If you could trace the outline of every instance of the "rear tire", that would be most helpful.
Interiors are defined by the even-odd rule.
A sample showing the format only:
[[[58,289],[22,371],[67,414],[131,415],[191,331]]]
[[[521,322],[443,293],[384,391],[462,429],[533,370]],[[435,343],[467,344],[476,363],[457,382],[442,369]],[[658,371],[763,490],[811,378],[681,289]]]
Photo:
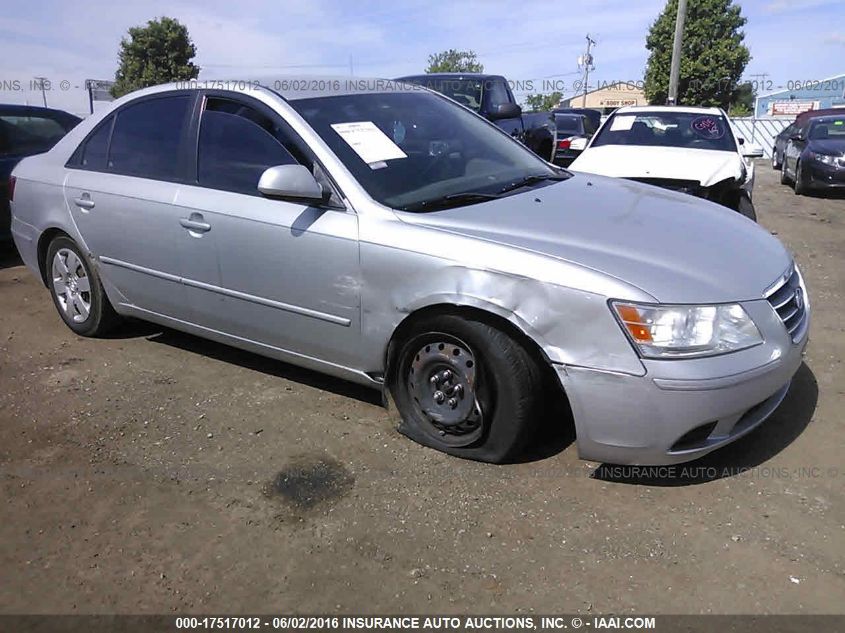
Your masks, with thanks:
[[[111,330],[120,320],[105,293],[98,274],[73,240],[66,236],[58,236],[51,242],[47,251],[45,264],[48,286],[55,305],[61,317],[69,328],[79,335],[89,337],[100,336]]]
[[[755,209],[753,204],[750,199],[743,195],[740,197],[737,208],[737,212],[755,222],[757,222],[757,218]]]
[[[458,457],[494,463],[508,462],[518,455],[533,436],[539,417],[539,398],[541,394],[542,374],[539,366],[522,346],[502,331],[478,320],[451,315],[426,317],[400,345],[395,366],[389,381],[389,387],[402,419],[399,431],[421,444]]]

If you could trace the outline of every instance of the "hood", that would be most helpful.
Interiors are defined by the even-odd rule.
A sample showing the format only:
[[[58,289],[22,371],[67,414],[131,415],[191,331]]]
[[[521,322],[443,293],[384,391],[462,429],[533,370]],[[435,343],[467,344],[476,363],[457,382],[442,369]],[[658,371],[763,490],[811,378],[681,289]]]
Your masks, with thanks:
[[[810,140],[807,147],[811,151],[823,154],[838,156],[845,155],[845,139],[818,139],[814,140]]]
[[[665,178],[697,181],[704,187],[729,178],[741,179],[743,174],[743,161],[737,152],[667,147],[603,145],[596,147],[589,147],[571,165],[569,169],[608,176],[626,178]]]
[[[714,303],[761,299],[765,290],[789,267],[791,257],[779,240],[755,223],[732,210],[694,197],[628,181],[577,173],[570,179],[497,200],[424,214],[402,213],[401,220],[540,253],[599,271],[633,285],[664,303]]]

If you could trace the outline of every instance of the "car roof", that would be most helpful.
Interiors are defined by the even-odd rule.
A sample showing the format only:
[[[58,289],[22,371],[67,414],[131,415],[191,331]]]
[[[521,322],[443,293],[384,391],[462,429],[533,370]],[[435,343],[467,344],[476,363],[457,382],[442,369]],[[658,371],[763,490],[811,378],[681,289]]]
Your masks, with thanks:
[[[413,75],[409,75],[397,78],[397,81],[408,81],[412,80],[417,81],[428,78],[453,79],[478,79],[478,80],[503,78],[502,75],[479,73],[464,73],[446,72],[444,73],[428,73]]]
[[[645,105],[643,106],[623,106],[616,110],[613,114],[634,114],[642,112],[656,112],[654,113],[667,112],[696,113],[704,114],[722,115],[723,111],[719,108],[715,107],[676,106],[653,106]]]
[[[13,115],[34,115],[51,116],[62,118],[72,118],[78,121],[81,120],[78,116],[63,110],[37,106],[17,104],[0,104],[0,114]]]
[[[399,80],[374,77],[309,75],[273,75],[256,77],[248,80],[238,79],[199,79],[168,83],[136,91],[124,96],[133,98],[162,92],[189,88],[215,90],[226,90],[245,93],[260,87],[270,90],[278,94],[287,101],[294,101],[311,98],[359,94],[370,94],[394,92],[413,92],[423,90],[419,86]]]
[[[845,115],[845,107],[841,107],[839,108],[828,108],[803,112],[797,115],[795,122],[799,123],[807,119],[826,116],[830,116]]]

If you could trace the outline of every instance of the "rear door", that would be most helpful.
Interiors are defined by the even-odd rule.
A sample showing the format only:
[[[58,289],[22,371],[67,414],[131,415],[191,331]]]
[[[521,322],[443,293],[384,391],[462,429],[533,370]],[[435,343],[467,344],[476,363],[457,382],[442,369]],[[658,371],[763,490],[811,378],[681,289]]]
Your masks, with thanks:
[[[205,96],[197,136],[196,183],[181,186],[177,200],[181,215],[193,218],[208,228],[201,236],[194,235],[193,260],[202,266],[185,265],[185,282],[199,325],[237,337],[313,358],[328,359],[342,365],[355,366],[360,338],[360,282],[357,216],[334,194],[328,207],[263,197],[256,188],[262,172],[271,166],[300,163],[309,168],[325,188],[334,188],[304,143],[275,111],[261,102],[239,94],[211,92]],[[211,257],[217,263],[213,269],[206,265]]]
[[[180,181],[184,180],[187,136],[194,94],[184,93],[159,93],[130,103],[102,122],[86,139],[71,159],[65,185],[66,202],[87,248],[98,260],[104,281],[119,293],[120,301],[145,311],[190,321],[191,315],[180,280],[183,264],[177,241],[182,235],[180,211],[174,204]]]

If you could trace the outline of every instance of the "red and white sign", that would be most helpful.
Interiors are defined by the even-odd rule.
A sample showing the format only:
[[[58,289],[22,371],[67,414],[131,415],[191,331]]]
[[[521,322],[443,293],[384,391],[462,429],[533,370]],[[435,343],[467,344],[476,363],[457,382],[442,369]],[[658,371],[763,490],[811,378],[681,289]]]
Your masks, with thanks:
[[[771,116],[796,116],[804,112],[812,110],[819,109],[820,102],[816,101],[807,101],[786,100],[782,101],[773,101],[768,104],[768,114]]]

